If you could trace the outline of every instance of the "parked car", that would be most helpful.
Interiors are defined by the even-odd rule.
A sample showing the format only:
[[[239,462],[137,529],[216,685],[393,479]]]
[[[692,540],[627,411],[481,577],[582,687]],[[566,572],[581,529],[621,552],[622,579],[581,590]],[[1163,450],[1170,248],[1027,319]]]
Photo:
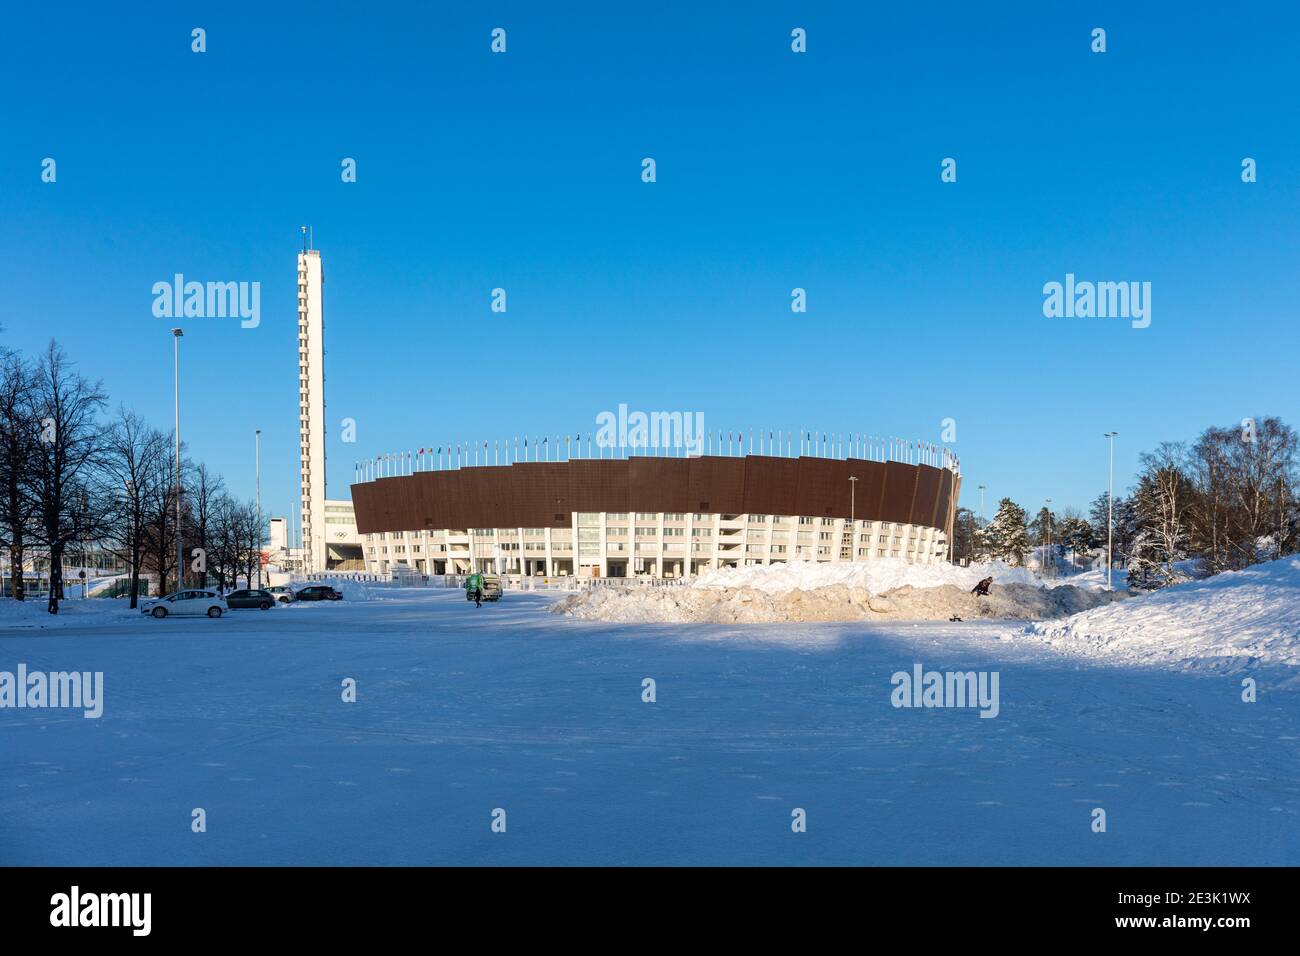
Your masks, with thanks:
[[[269,590],[255,589],[242,589],[228,593],[225,598],[228,607],[232,609],[249,608],[255,608],[265,610],[269,610],[275,602],[276,598]]]
[[[181,590],[163,597],[142,602],[140,606],[141,613],[150,615],[160,619],[170,615],[181,616],[206,616],[217,619],[229,608],[226,602],[217,592],[208,590]]]
[[[298,590],[295,595],[295,601],[314,601],[327,600],[334,601],[341,600],[343,596],[340,592],[329,586],[323,585],[309,585]]]
[[[272,595],[273,599],[279,603],[285,604],[290,603],[295,600],[295,594],[292,588],[286,585],[279,585],[265,589]]]

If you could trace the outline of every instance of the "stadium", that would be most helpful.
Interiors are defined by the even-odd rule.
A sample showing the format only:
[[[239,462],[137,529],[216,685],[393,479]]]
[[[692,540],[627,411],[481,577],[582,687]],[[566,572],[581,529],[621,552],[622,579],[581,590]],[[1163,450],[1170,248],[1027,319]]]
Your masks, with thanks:
[[[889,557],[925,564],[947,560],[960,485],[957,460],[936,446],[896,442],[870,450],[874,457],[761,454],[684,456],[637,455],[438,468],[376,478],[362,465],[351,491],[366,571],[385,576],[404,573],[431,575],[486,571],[531,577],[682,578],[720,568],[795,561],[858,562]],[[420,462],[410,453],[383,459]]]

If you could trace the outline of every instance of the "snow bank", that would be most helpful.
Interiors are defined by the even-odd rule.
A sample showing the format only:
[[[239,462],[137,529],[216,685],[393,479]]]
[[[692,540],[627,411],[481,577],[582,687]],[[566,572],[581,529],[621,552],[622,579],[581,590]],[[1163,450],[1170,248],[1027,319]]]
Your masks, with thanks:
[[[1171,587],[1119,605],[1086,611],[1058,622],[1040,623],[1026,628],[1026,634],[1064,652],[1136,665],[1172,665],[1179,669],[1231,672],[1261,666],[1300,667],[1300,558],[1291,557]],[[1291,686],[1300,687],[1300,674],[1287,681]]]
[[[968,590],[949,585],[926,588],[903,586],[878,595],[861,588],[832,585],[806,590],[766,592],[750,587],[736,589],[679,587],[630,589],[596,588],[570,595],[552,605],[551,610],[580,618],[625,623],[739,623],[888,620],[948,620],[954,615],[963,619],[983,618],[1031,620],[1069,615],[1125,596],[1123,592],[1112,593],[1068,587],[1048,588],[1021,584],[995,585],[991,597],[977,597]]]
[[[808,562],[718,570],[673,587],[601,587],[584,590],[558,601],[551,610],[580,618],[619,622],[691,622],[736,623],[880,620],[948,620],[955,615],[962,618],[1042,619],[1073,614],[1125,596],[1070,586],[1045,587],[1031,572],[998,562],[961,568],[946,564],[916,565],[895,558],[867,563],[837,565]],[[991,575],[995,581],[990,597],[978,597],[970,593],[976,582]]]
[[[299,589],[315,583],[325,584],[333,588],[343,595],[343,599],[347,601],[366,601],[373,600],[375,596],[373,589],[360,581],[344,578],[322,580],[318,582],[308,582],[295,586]]]
[[[72,627],[111,621],[130,621],[139,617],[139,611],[130,610],[128,599],[98,598],[83,599],[79,597],[59,601],[59,613],[53,616],[48,613],[48,600],[42,597],[18,601],[8,598],[0,598],[0,628],[37,629]]]
[[[949,585],[968,590],[985,577],[992,575],[996,584],[1042,584],[1029,569],[1012,567],[1000,561],[960,567],[945,563],[925,565],[912,563],[899,558],[883,558],[865,563],[830,564],[807,561],[763,566],[757,565],[712,571],[689,580],[681,587],[711,589],[727,589],[752,588],[771,594],[839,585],[879,594],[905,586],[921,588]]]

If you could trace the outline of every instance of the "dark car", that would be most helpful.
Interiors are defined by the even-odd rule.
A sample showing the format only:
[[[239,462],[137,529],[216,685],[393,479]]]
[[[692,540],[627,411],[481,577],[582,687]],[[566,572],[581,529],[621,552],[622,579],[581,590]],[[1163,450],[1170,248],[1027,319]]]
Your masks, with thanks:
[[[266,590],[256,589],[245,589],[234,591],[225,596],[228,607],[232,609],[253,608],[265,610],[270,609],[275,602],[275,596]]]
[[[295,597],[295,601],[316,601],[327,600],[336,601],[342,599],[342,594],[330,586],[320,585],[312,585],[297,590]]]

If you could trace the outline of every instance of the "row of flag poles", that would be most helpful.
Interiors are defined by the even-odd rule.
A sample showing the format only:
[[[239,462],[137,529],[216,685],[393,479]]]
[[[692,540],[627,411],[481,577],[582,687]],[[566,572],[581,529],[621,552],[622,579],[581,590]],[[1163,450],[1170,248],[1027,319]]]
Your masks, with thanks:
[[[380,455],[354,464],[354,481],[359,482],[411,474],[418,471],[451,470],[469,466],[509,464],[525,461],[563,461],[598,458],[627,458],[639,451],[643,455],[678,454],[683,458],[714,454],[715,433],[711,430],[701,438],[677,448],[602,447],[598,440],[593,454],[593,435],[525,437],[491,441],[459,443]],[[960,473],[960,460],[945,446],[929,442],[868,435],[769,431],[766,437],[750,429],[746,440],[745,432],[716,432],[717,455],[753,454],[792,457],[799,456],[856,459],[924,464]]]

